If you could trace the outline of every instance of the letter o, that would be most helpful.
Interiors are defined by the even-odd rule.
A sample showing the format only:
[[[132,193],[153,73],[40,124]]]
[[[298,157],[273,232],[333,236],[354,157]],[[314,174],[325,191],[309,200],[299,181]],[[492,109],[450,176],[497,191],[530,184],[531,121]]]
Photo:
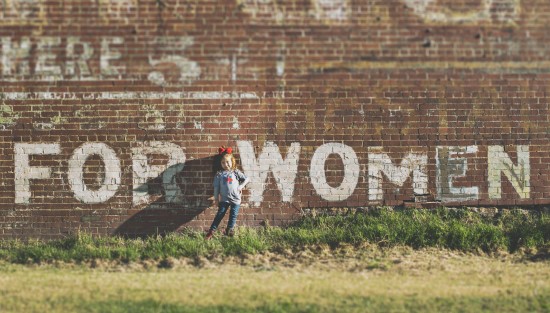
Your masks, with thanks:
[[[69,184],[74,194],[75,198],[85,203],[101,203],[106,201],[116,194],[121,182],[121,170],[120,161],[116,155],[115,151],[105,144],[101,143],[86,143],[74,150],[73,154],[68,163],[68,174]],[[105,167],[105,177],[101,187],[97,190],[89,190],[83,180],[83,167],[86,161],[92,155],[99,155],[103,160]]]
[[[315,152],[311,160],[310,175],[311,183],[318,194],[324,199],[328,201],[340,201],[345,200],[352,195],[358,182],[360,170],[358,159],[353,149],[346,145],[339,143],[328,143],[319,147]],[[338,154],[343,161],[344,169],[344,177],[342,183],[337,187],[332,187],[326,182],[325,164],[326,160],[330,154]]]

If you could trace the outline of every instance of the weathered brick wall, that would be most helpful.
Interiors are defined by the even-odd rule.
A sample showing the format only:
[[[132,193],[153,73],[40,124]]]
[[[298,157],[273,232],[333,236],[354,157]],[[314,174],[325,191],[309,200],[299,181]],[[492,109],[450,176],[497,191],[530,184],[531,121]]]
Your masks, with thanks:
[[[277,225],[296,218],[304,208],[385,205],[416,205],[438,202],[448,205],[542,205],[550,203],[550,133],[548,84],[550,80],[549,42],[550,2],[539,0],[398,0],[386,1],[316,0],[146,1],[126,0],[74,1],[8,0],[0,4],[0,238],[55,238],[81,230],[97,234],[139,234],[172,231],[182,227],[207,228],[216,210],[211,205],[212,158],[220,145],[234,146],[244,172],[254,179],[245,193],[239,224],[256,225],[265,220]]]

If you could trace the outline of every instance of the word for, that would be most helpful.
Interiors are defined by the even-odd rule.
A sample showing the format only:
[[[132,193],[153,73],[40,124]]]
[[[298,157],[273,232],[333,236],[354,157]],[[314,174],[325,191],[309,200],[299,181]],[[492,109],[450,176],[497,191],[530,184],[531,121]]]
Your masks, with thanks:
[[[121,184],[122,169],[115,151],[103,142],[86,143],[74,150],[68,161],[68,181],[75,198],[84,203],[104,203],[115,195]],[[183,200],[181,190],[176,181],[176,174],[184,170],[186,158],[183,148],[170,142],[158,141],[140,142],[132,150],[133,190],[133,205],[142,204],[151,201],[146,182],[154,178],[161,177],[166,203],[177,203]],[[283,202],[291,202],[293,198],[301,147],[299,142],[291,143],[284,158],[275,142],[266,141],[257,157],[252,141],[236,141],[245,174],[251,178],[250,189],[250,202],[254,205],[259,205],[263,200],[263,195],[267,181],[268,173],[272,173]],[[352,195],[362,174],[358,157],[352,147],[341,143],[325,143],[316,149],[310,161],[309,178],[314,189],[321,198],[327,201],[343,201]],[[409,153],[396,165],[381,147],[368,147],[368,200],[375,202],[382,201],[384,193],[382,184],[385,179],[399,189],[411,177],[414,194],[428,194],[427,153]],[[436,151],[436,176],[437,198],[444,202],[453,202],[478,199],[479,195],[478,187],[455,187],[455,179],[467,176],[468,158],[478,153],[478,146],[437,146]],[[529,146],[523,145],[517,146],[517,165],[513,162],[502,146],[488,146],[487,164],[488,194],[490,199],[501,199],[502,173],[508,179],[520,198],[530,198],[530,177]],[[15,203],[21,204],[30,203],[32,195],[31,190],[31,181],[51,178],[51,167],[31,165],[30,155],[53,155],[60,154],[61,148],[59,143],[15,143]],[[93,155],[99,156],[103,162],[105,175],[100,188],[89,189],[83,179],[85,161]],[[333,187],[327,182],[325,168],[326,162],[330,155],[336,155],[341,159],[343,166],[343,177],[339,186]],[[168,160],[164,165],[149,165],[148,155],[166,155]]]

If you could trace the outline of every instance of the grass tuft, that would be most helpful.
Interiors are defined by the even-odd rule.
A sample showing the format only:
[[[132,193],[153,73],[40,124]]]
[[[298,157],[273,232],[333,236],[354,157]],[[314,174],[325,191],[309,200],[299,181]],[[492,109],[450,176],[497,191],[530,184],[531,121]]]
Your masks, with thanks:
[[[382,246],[406,245],[415,248],[435,247],[466,251],[481,250],[487,252],[506,250],[513,252],[523,249],[547,247],[550,242],[550,215],[539,212],[530,212],[519,210],[501,210],[500,214],[488,217],[466,209],[450,209],[442,208],[434,210],[417,209],[403,210],[394,210],[387,208],[380,208],[369,212],[334,216],[324,215],[313,217],[305,217],[287,227],[241,228],[234,238],[218,236],[208,241],[204,240],[203,233],[189,230],[164,236],[153,236],[142,239],[132,239],[115,236],[97,237],[82,233],[63,239],[48,241],[32,240],[25,242],[18,240],[9,240],[0,242],[0,260],[16,263],[36,263],[56,261],[75,262],[83,262],[99,259],[129,262],[148,259],[161,260],[170,257],[206,257],[214,255],[240,255],[261,253],[267,251],[280,251],[284,249],[298,250],[302,247],[314,245],[327,245],[333,248],[343,244],[359,245],[365,242],[377,243]]]

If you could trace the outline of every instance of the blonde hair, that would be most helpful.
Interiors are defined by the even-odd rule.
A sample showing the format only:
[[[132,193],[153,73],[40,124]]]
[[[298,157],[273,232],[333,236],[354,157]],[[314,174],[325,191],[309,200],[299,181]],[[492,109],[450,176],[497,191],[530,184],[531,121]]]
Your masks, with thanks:
[[[234,158],[233,154],[224,154],[220,160],[220,164],[223,159],[228,158],[230,159],[232,164],[231,169],[232,170],[238,169],[237,168],[237,163],[235,157]]]

